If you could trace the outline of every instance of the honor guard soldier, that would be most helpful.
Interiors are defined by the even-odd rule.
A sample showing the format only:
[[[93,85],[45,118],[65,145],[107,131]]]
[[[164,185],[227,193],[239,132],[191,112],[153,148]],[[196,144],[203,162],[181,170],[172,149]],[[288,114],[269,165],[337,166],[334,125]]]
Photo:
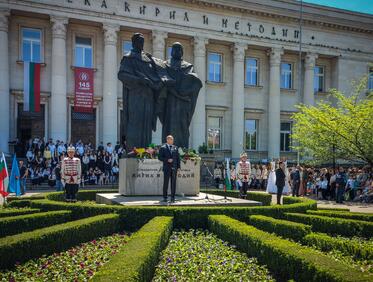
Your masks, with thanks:
[[[240,160],[237,164],[236,170],[237,174],[238,183],[240,187],[240,194],[241,198],[246,198],[246,194],[248,189],[250,179],[251,171],[251,166],[249,161],[247,161],[247,155],[244,151],[240,156]]]
[[[77,202],[76,196],[81,180],[81,162],[79,158],[74,157],[75,153],[75,147],[69,146],[67,150],[68,157],[63,159],[61,165],[61,181],[65,188],[66,198],[66,202]]]

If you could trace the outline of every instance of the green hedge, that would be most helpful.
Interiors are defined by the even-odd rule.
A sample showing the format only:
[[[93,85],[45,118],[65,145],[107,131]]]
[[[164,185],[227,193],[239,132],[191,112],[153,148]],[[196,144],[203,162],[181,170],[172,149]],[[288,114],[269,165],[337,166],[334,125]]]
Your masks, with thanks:
[[[345,208],[335,208],[331,207],[333,208],[325,207],[318,207],[317,210],[321,210],[332,211],[336,211],[349,212],[350,210],[351,209]]]
[[[167,244],[173,228],[173,222],[172,217],[155,217],[140,229],[139,231],[132,235],[128,243],[121,248],[118,253],[95,274],[92,281],[151,281],[153,277],[156,265],[157,265],[160,253]]]
[[[354,219],[359,220],[371,222],[373,222],[373,214],[366,213],[350,212],[331,211],[321,210],[309,210],[311,211],[307,211],[307,214],[317,215],[338,218]]]
[[[338,250],[346,255],[350,255],[355,257],[356,259],[371,260],[373,259],[373,249],[370,247],[359,241],[352,239],[349,240],[345,238],[327,236],[329,235],[322,233],[310,233],[304,237],[303,242],[308,245],[316,247],[316,248],[327,252],[333,250]]]
[[[9,208],[4,209],[0,209],[0,219],[4,217],[16,216],[28,214],[36,213],[40,212],[40,209],[26,208],[15,209],[15,208]]]
[[[261,202],[263,206],[267,206],[271,205],[272,197],[272,195],[266,193],[256,192],[251,192],[251,191],[247,193],[247,199],[250,200],[257,201]],[[228,197],[236,198],[240,198],[240,192],[237,190],[227,190],[225,193],[224,190],[218,189],[201,189],[201,192],[206,193],[223,196],[225,195]]]
[[[307,225],[284,220],[276,219],[270,217],[259,215],[253,215],[248,218],[248,223],[254,226],[259,229],[272,233],[274,233],[285,238],[289,238],[293,239],[297,241],[301,241],[307,234],[311,233],[311,226]]]
[[[43,255],[49,255],[55,252],[63,251],[81,243],[86,242],[95,238],[108,235],[121,230],[122,226],[118,215],[113,214],[102,215],[61,224],[11,236],[5,237],[0,239],[0,269],[9,268],[13,267],[16,262],[21,263],[30,259],[39,257]]]
[[[21,200],[16,200],[12,201],[7,204],[7,207],[12,207],[19,208],[30,207],[31,201],[33,200],[26,200],[28,199],[24,200],[23,199]]]
[[[33,200],[44,199],[46,195],[46,193],[41,194],[40,192],[40,194],[36,194],[31,196],[24,196],[20,197],[16,196],[7,197],[6,199],[7,203],[10,203],[16,201],[29,200]]]
[[[316,201],[300,198],[296,198],[293,204],[284,205],[249,207],[240,206],[230,207],[226,206],[210,207],[191,207],[169,206],[133,206],[127,207],[119,205],[97,205],[89,203],[69,203],[47,200],[36,200],[31,202],[31,207],[40,209],[44,211],[53,210],[72,210],[74,218],[93,216],[99,214],[110,213],[114,212],[120,214],[121,218],[126,223],[126,230],[133,231],[139,228],[155,216],[174,216],[174,227],[186,229],[192,228],[196,229],[201,228],[207,228],[208,215],[213,214],[224,214],[240,220],[245,221],[249,215],[260,214],[275,217],[283,217],[284,212],[297,212],[304,213],[308,210],[312,209],[316,209]]]
[[[278,280],[282,281],[290,279],[297,281],[321,281],[325,282],[332,281],[338,282],[343,281],[359,282],[360,281],[372,281],[373,276],[359,271],[358,270],[336,261],[325,255],[313,249],[281,238],[274,235],[257,229],[244,223],[222,215],[209,216],[209,229],[223,239],[235,245],[250,256],[254,256],[258,258],[259,262],[266,265],[275,275]]]
[[[0,237],[3,237],[29,231],[62,223],[71,220],[71,216],[72,212],[67,210],[62,210],[60,211],[54,211],[39,213],[30,214],[22,215],[14,217],[13,216],[9,217],[0,218]]]
[[[327,233],[333,235],[339,235],[351,237],[354,236],[359,236],[369,238],[373,236],[373,223],[364,221],[336,218],[306,214],[290,213],[285,213],[285,215],[288,220],[306,224],[311,225],[313,231]]]
[[[118,189],[98,189],[94,190],[79,190],[77,194],[77,199],[80,201],[96,201],[96,194],[99,193],[118,193]],[[64,192],[52,192],[47,194],[46,194],[45,198],[54,201],[65,201]]]

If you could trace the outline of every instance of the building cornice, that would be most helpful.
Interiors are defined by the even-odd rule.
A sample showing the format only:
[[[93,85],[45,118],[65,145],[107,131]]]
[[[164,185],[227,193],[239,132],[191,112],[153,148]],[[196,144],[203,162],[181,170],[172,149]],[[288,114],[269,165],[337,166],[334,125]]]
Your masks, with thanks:
[[[300,5],[299,1],[289,0],[277,1],[269,0],[260,1],[259,5],[258,1],[248,0],[182,0],[186,3],[189,3],[204,7],[231,11],[269,18],[279,19],[283,19],[300,24],[299,23],[299,15]],[[331,28],[340,30],[364,33],[373,34],[373,16],[371,15],[333,8],[329,7],[306,3],[303,3],[303,20],[304,24],[313,25],[317,27]],[[277,3],[281,3],[282,7],[279,5],[273,5]],[[353,19],[348,19],[349,17]]]

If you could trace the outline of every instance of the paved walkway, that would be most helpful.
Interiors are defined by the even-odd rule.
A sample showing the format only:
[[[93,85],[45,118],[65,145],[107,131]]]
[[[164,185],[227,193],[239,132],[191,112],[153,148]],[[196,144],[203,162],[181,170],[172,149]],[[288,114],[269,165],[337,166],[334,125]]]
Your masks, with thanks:
[[[319,207],[333,208],[349,208],[351,212],[373,213],[373,205],[371,202],[370,204],[351,202],[346,202],[343,204],[338,204],[334,201],[331,201],[317,200],[317,203]],[[29,191],[23,196],[21,197],[27,196],[25,197],[43,193],[46,192],[52,192],[56,190],[32,190],[34,191]],[[272,195],[272,204],[276,204],[276,195]],[[95,187],[83,188],[86,189],[100,189],[100,188],[93,186]],[[253,192],[258,192],[267,193],[264,191],[253,190]],[[112,189],[112,187],[110,186],[102,189],[108,188],[106,189]],[[0,206],[2,203],[2,197],[0,197]]]

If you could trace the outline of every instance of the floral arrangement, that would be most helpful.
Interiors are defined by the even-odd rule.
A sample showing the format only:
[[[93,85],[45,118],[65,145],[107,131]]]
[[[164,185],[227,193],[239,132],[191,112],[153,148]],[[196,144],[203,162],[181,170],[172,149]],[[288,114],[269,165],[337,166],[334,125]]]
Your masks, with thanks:
[[[249,258],[244,254],[237,251],[234,246],[230,246],[215,235],[207,232],[190,230],[190,231],[173,232],[168,246],[162,253],[160,262],[156,269],[153,281],[275,281],[270,275],[266,267],[260,266],[255,258]]]
[[[64,252],[58,253],[48,256],[44,256],[35,260],[31,260],[23,264],[16,265],[15,269],[5,272],[0,272],[0,281],[7,281],[11,282],[20,281],[88,281],[101,266],[109,260],[111,256],[115,254],[120,246],[127,243],[129,237],[125,234],[113,234],[113,235],[97,239],[70,249]]]
[[[135,147],[132,151],[127,154],[128,157],[134,157],[138,159],[157,159],[160,147],[154,144],[150,144],[147,148],[137,148]],[[182,160],[185,164],[187,160],[190,160],[196,162],[202,159],[200,157],[194,150],[190,149],[187,149],[179,148],[178,151],[180,156],[181,162]]]

